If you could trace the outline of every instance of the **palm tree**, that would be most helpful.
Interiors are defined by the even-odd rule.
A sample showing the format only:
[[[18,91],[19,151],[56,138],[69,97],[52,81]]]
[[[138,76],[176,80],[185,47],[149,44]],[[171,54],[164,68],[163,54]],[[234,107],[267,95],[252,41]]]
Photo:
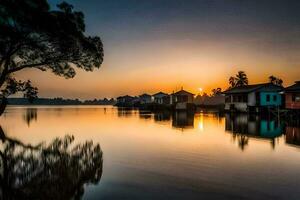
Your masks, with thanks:
[[[221,94],[222,93],[222,89],[218,87],[219,88],[212,89],[212,95],[210,96],[217,96]]]
[[[269,82],[274,84],[277,78],[275,76],[271,75],[270,77],[269,75]]]
[[[229,83],[231,88],[234,88],[236,85],[236,78],[232,76],[229,78]]]
[[[270,76],[269,77],[269,82],[275,85],[282,86],[283,82],[283,80],[279,78],[272,75]]]
[[[241,86],[248,85],[248,79],[246,73],[243,71],[239,71],[237,75],[236,76],[236,87]]]
[[[248,85],[248,79],[246,73],[243,71],[239,71],[238,74],[237,74],[233,77],[232,75],[229,79],[230,88],[238,87],[241,86]]]

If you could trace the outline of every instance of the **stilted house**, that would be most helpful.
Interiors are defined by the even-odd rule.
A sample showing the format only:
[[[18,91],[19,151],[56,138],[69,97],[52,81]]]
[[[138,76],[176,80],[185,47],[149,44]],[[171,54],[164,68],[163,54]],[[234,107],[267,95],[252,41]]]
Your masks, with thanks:
[[[285,108],[290,109],[296,110],[300,110],[300,81],[296,81],[295,84],[288,87],[284,89],[285,97]]]
[[[158,104],[162,104],[166,105],[170,104],[170,95],[167,94],[162,92],[159,92],[153,95],[154,101],[154,103]]]
[[[117,97],[117,104],[115,105],[120,106],[132,106],[133,104],[133,100],[136,98],[128,95],[125,96],[123,96]]]
[[[143,94],[139,96],[140,102],[142,104],[148,104],[152,102],[152,96],[148,94],[144,93],[146,94]]]
[[[258,112],[263,111],[269,108],[282,106],[282,98],[280,92],[283,88],[280,86],[275,85],[271,83],[265,83],[263,84],[259,84],[242,86],[231,88],[224,92],[225,96],[225,110],[229,111],[227,110],[242,112]]]
[[[171,104],[174,105],[176,110],[186,110],[194,108],[194,94],[189,92],[182,89],[181,90],[177,92],[172,94],[171,97]]]

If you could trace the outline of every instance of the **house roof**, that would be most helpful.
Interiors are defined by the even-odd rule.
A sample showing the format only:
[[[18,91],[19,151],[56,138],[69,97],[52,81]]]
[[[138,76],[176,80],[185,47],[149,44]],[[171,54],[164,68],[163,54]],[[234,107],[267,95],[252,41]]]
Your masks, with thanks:
[[[296,81],[295,84],[285,88],[284,90],[287,91],[292,91],[290,92],[296,91],[300,91],[300,81]]]
[[[183,90],[178,91],[172,95],[194,95],[194,94],[189,92],[182,89]]]
[[[152,96],[150,95],[145,93],[139,96],[141,98],[147,98]]]
[[[168,96],[168,94],[163,92],[159,92],[155,94],[152,95],[157,98],[158,98],[166,96]]]
[[[278,86],[271,83],[263,83],[261,84],[257,84],[241,86],[232,88],[227,90],[222,93],[226,94],[243,93],[248,93],[256,91],[279,91],[283,89],[281,86]]]
[[[134,98],[134,97],[127,95],[123,96],[117,97],[117,99],[128,98]]]

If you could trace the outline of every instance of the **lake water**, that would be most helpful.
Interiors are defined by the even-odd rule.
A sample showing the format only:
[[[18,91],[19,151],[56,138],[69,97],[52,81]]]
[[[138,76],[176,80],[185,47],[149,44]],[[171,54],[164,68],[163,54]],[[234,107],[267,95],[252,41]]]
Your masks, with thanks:
[[[94,144],[99,143],[103,153],[103,172],[99,182],[84,184],[83,199],[222,199],[300,199],[300,128],[270,117],[266,119],[256,116],[239,115],[235,116],[221,115],[214,113],[201,112],[194,114],[182,113],[152,113],[144,111],[119,109],[109,106],[39,106],[37,107],[8,107],[5,113],[1,118],[1,125],[6,136],[20,141],[25,144],[35,145],[43,141],[48,144],[56,137],[63,137],[67,134],[75,136],[75,143],[82,143],[88,140],[92,140]],[[63,173],[61,179],[65,178]]]

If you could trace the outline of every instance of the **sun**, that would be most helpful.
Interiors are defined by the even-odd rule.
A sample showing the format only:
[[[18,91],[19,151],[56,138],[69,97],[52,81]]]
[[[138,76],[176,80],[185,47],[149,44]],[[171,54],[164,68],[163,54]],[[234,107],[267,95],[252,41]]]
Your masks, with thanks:
[[[198,89],[201,93],[203,90],[200,86]]]

